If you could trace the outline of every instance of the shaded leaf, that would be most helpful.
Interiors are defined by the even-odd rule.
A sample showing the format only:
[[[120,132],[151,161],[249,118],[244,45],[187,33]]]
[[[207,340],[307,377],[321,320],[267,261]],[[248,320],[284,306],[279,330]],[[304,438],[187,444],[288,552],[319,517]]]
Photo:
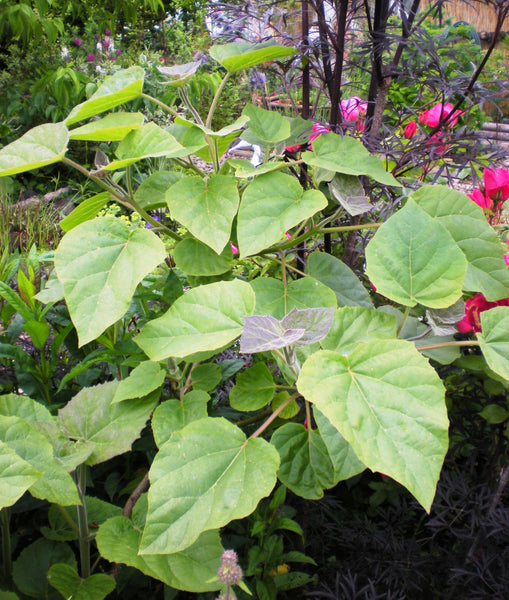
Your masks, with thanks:
[[[167,374],[160,364],[149,361],[144,361],[134,368],[129,375],[120,382],[115,392],[112,403],[119,402],[123,400],[143,397],[161,387]]]
[[[276,389],[272,374],[265,363],[259,362],[238,375],[235,384],[229,393],[230,405],[235,409],[241,411],[254,411],[264,407],[270,402]]]
[[[173,256],[176,266],[188,275],[199,276],[206,275],[211,276],[216,275],[220,275],[227,272],[232,268],[233,262],[233,256],[231,248],[227,244],[224,248],[221,254],[217,254],[213,249],[204,243],[194,238],[185,238],[174,247]]]
[[[58,563],[51,566],[48,571],[47,577],[50,584],[61,593],[64,598],[72,598],[72,600],[102,600],[115,589],[116,584],[114,579],[108,575],[101,573],[91,575],[85,579],[82,579],[71,565],[63,563]]]

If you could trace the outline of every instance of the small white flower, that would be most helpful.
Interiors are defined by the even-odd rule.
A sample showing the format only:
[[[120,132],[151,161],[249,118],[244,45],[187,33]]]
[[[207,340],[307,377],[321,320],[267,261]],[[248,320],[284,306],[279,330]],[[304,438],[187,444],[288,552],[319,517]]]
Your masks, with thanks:
[[[100,65],[96,65],[95,70],[98,72],[102,72],[102,67]]]
[[[101,42],[97,42],[96,45],[96,49],[100,52],[102,52],[102,44]]]
[[[60,54],[62,59],[66,59],[69,55],[70,54],[67,48],[68,47],[62,47],[61,52]]]

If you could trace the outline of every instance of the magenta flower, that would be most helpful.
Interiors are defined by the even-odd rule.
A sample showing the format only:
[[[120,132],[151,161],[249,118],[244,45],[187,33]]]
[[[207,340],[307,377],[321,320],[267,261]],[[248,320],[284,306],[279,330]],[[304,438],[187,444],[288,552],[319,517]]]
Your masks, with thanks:
[[[509,198],[509,170],[502,168],[495,168],[491,169],[485,169],[483,174],[486,196],[492,199],[498,203],[501,203]]]
[[[476,293],[472,299],[466,300],[465,305],[465,316],[457,325],[458,331],[462,333],[467,333],[471,331],[476,332],[480,332],[481,330],[480,313],[495,307],[498,306],[509,306],[509,298],[492,302],[487,300],[482,293]]]
[[[86,60],[89,62],[94,62],[95,60],[95,55],[91,53],[86,55]]]
[[[74,38],[73,43],[78,47],[82,46],[82,42],[79,38],[75,37],[77,38]]]
[[[480,189],[474,189],[472,193],[468,194],[467,193],[468,197],[481,207],[483,209],[492,209],[492,200],[488,197],[483,194]]]
[[[404,136],[407,140],[413,138],[417,130],[417,124],[415,120],[413,120],[408,123],[407,124],[404,131]]]
[[[445,104],[439,103],[427,111],[423,111],[418,121],[431,127],[435,127],[453,112],[453,105],[450,103]],[[451,127],[455,126],[459,117],[464,114],[463,111],[458,111],[457,109],[447,121],[447,125]]]
[[[340,106],[342,116],[345,121],[357,121],[366,114],[367,110],[367,103],[360,98],[356,96],[351,97],[341,101]]]

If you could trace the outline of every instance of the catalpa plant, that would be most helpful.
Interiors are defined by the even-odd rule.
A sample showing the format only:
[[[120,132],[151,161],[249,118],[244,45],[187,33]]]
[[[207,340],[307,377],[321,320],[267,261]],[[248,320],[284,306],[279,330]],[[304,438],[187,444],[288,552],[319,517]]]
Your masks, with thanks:
[[[174,588],[195,592],[220,589],[221,528],[252,513],[261,499],[272,493],[278,481],[303,498],[317,499],[336,484],[369,468],[400,482],[429,512],[448,445],[448,420],[443,385],[433,365],[454,363],[463,347],[480,346],[486,372],[509,384],[509,307],[499,303],[509,296],[509,274],[501,242],[479,206],[464,194],[441,185],[425,185],[410,193],[386,170],[383,158],[369,153],[359,139],[313,128],[313,123],[248,104],[234,122],[216,131],[211,120],[226,81],[239,71],[270,60],[289,59],[294,51],[282,46],[235,43],[211,48],[210,55],[227,71],[204,121],[193,106],[181,113],[143,92],[145,73],[140,66],[118,71],[61,123],[40,125],[0,151],[0,175],[9,176],[59,162],[76,169],[103,190],[82,202],[61,224],[66,233],[54,254],[52,276],[34,301],[47,306],[65,302],[82,349],[90,354],[65,377],[62,385],[100,361],[116,366],[107,382],[84,388],[55,414],[26,396],[0,396],[1,449],[9,464],[0,469],[2,506],[9,507],[25,492],[81,514],[81,577],[88,577],[86,553],[92,538],[104,559],[132,566]],[[98,531],[88,532],[86,515],[93,505],[86,493],[85,469],[127,452],[149,420],[157,448],[143,493],[129,516],[113,511],[99,521]],[[357,229],[373,231],[362,261],[362,279],[337,256],[322,251],[321,237]],[[220,357],[224,349],[240,347],[240,351],[252,355],[251,363],[237,372],[225,406],[210,400],[225,373]],[[112,142],[111,156],[99,155],[93,171],[75,163],[68,154],[74,140]],[[464,318],[464,299],[479,293],[493,306],[481,313],[477,336],[458,336],[457,324]],[[160,74],[162,85],[176,86],[186,104],[186,87],[199,69],[199,62],[166,69]],[[166,108],[174,118],[167,128],[123,108],[139,98]],[[387,198],[400,198],[400,208],[384,222],[375,222],[375,208],[363,186],[367,183]],[[238,137],[262,148],[262,162],[256,167],[242,158],[219,159]],[[139,214],[151,227],[135,227],[120,218],[96,215],[111,201]],[[283,148],[304,144],[312,133],[320,133],[292,161]],[[155,158],[165,158],[167,167],[136,178]],[[136,328],[122,326],[134,314]],[[356,103],[357,119],[362,118],[363,103]],[[376,297],[365,283],[368,279],[377,289]],[[78,484],[69,475],[76,471]]]

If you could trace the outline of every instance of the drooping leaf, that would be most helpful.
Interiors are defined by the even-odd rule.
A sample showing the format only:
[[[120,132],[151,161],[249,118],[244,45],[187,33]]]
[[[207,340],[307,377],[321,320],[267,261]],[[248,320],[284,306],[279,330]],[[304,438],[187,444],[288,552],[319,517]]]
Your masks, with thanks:
[[[304,335],[296,342],[295,346],[305,346],[313,344],[323,339],[329,331],[334,317],[334,307],[323,307],[299,309],[293,307],[281,322],[284,327],[291,329],[300,328],[304,329]]]
[[[32,465],[21,458],[14,449],[11,448],[0,439],[0,510],[14,504],[35,482],[38,478],[42,476],[42,472],[37,471]]]
[[[434,335],[441,336],[456,334],[458,330],[456,326],[459,321],[461,321],[465,314],[465,301],[461,298],[451,306],[441,309],[430,309],[426,311],[426,319]]]
[[[409,342],[398,340],[377,340],[366,343],[359,343],[356,349],[347,357],[333,351],[323,350],[312,354],[303,365],[296,385],[301,394],[315,405],[351,445],[356,455],[368,468],[385,473],[407,487],[428,512],[431,506],[444,457],[448,446],[448,421],[444,398],[444,388],[436,372]]]
[[[340,481],[348,479],[360,473],[366,469],[365,465],[359,460],[352,447],[341,434],[317,408],[313,405],[313,415],[319,430],[320,435],[324,443],[327,448],[328,454],[332,462],[334,474],[333,475],[334,485]]]
[[[128,402],[112,403],[120,382],[116,380],[88,388],[84,388],[65,405],[58,413],[58,419],[62,430],[70,439],[94,443],[94,450],[86,462],[90,465],[97,464],[130,450],[132,444],[139,436],[159,398],[159,390],[142,398],[133,399]]]
[[[69,125],[88,118],[134,99],[140,96],[142,91],[144,76],[144,70],[140,67],[134,66],[126,69],[118,71],[111,76],[106,78],[93,95],[86,101],[73,108],[71,112],[65,120],[65,124]]]
[[[233,178],[215,174],[205,181],[200,177],[187,177],[179,181],[168,190],[166,196],[168,204],[172,217],[181,223],[197,238],[206,244],[218,254],[222,252],[230,238],[232,223],[237,211],[239,203],[239,197],[236,180]]]
[[[474,202],[464,194],[446,186],[434,185],[422,187],[410,196],[418,206],[445,227],[465,256],[468,262],[466,275],[463,284],[463,289],[470,291],[482,292],[489,302],[509,297],[509,271],[504,260],[504,250],[495,231],[488,223],[482,209]]]
[[[290,419],[297,415],[300,409],[300,408],[296,401],[293,400],[285,406],[285,408],[278,413],[278,417],[282,419]],[[290,395],[288,392],[284,391],[275,395],[271,403],[271,407],[273,411],[277,410],[281,405],[287,401]]]
[[[191,422],[197,420],[202,419],[207,417],[207,404],[211,397],[205,392],[201,390],[193,390],[189,392],[180,400],[173,398],[168,399],[159,405],[154,412],[151,423],[155,441],[159,448],[167,441],[173,432],[181,429]]]
[[[245,318],[244,325],[240,342],[240,349],[242,353],[248,354],[286,347],[286,346],[295,345],[298,340],[304,336],[305,332],[304,328],[287,328],[277,319],[269,315],[253,315]]]
[[[13,579],[20,592],[30,597],[51,600],[61,600],[60,594],[50,586],[46,576],[52,564],[64,563],[70,565],[73,569],[77,568],[74,552],[68,544],[40,538],[23,549],[13,565]]]
[[[222,379],[221,366],[216,363],[204,363],[196,366],[191,372],[191,383],[194,390],[201,390],[207,392],[214,389],[220,383]]]
[[[86,199],[75,208],[65,218],[60,221],[60,226],[63,231],[67,232],[78,225],[96,217],[100,210],[106,206],[111,197],[109,192],[105,191]]]
[[[139,554],[141,534],[139,525],[122,516],[113,518],[100,526],[96,537],[96,541],[102,556],[111,561],[125,564],[135,568],[149,576],[162,581],[173,588],[196,593],[216,590],[220,588],[220,583],[217,579],[217,573],[223,548],[217,531],[208,531],[202,534],[193,545],[180,552],[169,554]]]
[[[278,474],[280,481],[296,494],[307,499],[320,499],[323,495],[323,490],[332,487],[334,483],[334,469],[326,447],[318,432],[306,429],[303,425],[295,423],[288,423],[278,428],[272,436],[271,441],[280,454],[281,462]]]
[[[358,176],[366,175],[378,182],[386,185],[402,187],[400,183],[385,169],[382,161],[370,153],[360,141],[348,136],[341,137],[334,133],[326,133],[313,140],[313,152],[307,151],[301,155],[305,163],[316,168],[320,168],[339,173]]]
[[[249,104],[243,109],[243,114],[249,117],[248,131],[258,138],[264,145],[274,145],[288,138],[291,131],[289,120],[277,112],[264,109],[264,108]]]
[[[72,598],[72,600],[102,600],[115,589],[116,583],[114,579],[108,575],[103,573],[99,573],[91,575],[85,579],[81,578],[75,568],[68,564],[62,563],[52,564],[47,575],[49,584],[61,593],[64,598]]]
[[[327,286],[311,277],[307,277],[291,281],[285,287],[282,281],[268,277],[259,277],[249,283],[256,294],[256,314],[269,314],[278,319],[282,319],[294,308],[301,310],[309,308],[336,307],[336,297],[333,291]]]
[[[193,77],[201,65],[201,60],[179,65],[175,65],[170,67],[162,66],[158,66],[158,71],[170,80],[164,82],[164,84],[173,87],[181,87]]]
[[[483,312],[480,315],[481,319],[482,333],[478,333],[477,335],[482,352],[490,369],[507,380],[509,380],[509,307],[505,306],[499,306]]]
[[[233,262],[233,256],[231,248],[227,244],[224,248],[221,254],[217,254],[211,247],[196,239],[192,238],[185,238],[174,247],[173,256],[176,266],[188,275],[201,276],[210,275],[208,276],[219,275],[227,272],[232,268]]]
[[[291,57],[298,51],[294,48],[276,45],[272,42],[258,43],[236,42],[226,44],[212,46],[209,51],[210,56],[217,61],[228,71],[232,73],[255,66],[262,63],[283,58]]]
[[[196,353],[217,350],[239,337],[242,332],[244,316],[252,313],[254,309],[255,297],[250,285],[239,280],[220,282],[200,286],[190,290],[176,300],[165,315],[148,323],[136,337],[135,341],[150,358],[155,361],[163,360],[169,357],[186,357]]]
[[[0,149],[0,177],[11,175],[27,171],[58,162],[63,158],[67,149],[69,134],[67,127],[62,123],[44,124],[31,129],[17,140]]]
[[[278,172],[270,172],[257,178],[247,186],[243,194],[238,216],[237,230],[240,253],[242,257],[253,255],[280,241],[288,230],[309,218],[328,205],[324,195],[317,190],[303,190],[295,177]]]
[[[120,143],[116,151],[117,159],[112,161],[103,167],[104,170],[116,170],[127,166],[142,159],[159,157],[174,158],[188,155],[188,151],[168,132],[154,123],[150,122],[128,133]]]
[[[375,310],[358,306],[360,307],[341,307],[335,311],[332,325],[329,332],[320,344],[324,349],[336,351],[344,355],[351,353],[356,347],[358,342],[366,342],[377,339],[396,339],[397,322],[395,317]]]
[[[235,384],[230,392],[230,404],[234,409],[242,411],[254,411],[264,407],[271,401],[275,391],[275,383],[272,374],[265,363],[258,362],[237,376]]]
[[[115,112],[108,115],[98,120],[90,122],[82,126],[70,131],[70,139],[78,140],[101,141],[121,141],[129,132],[142,126],[145,117],[140,113]]]
[[[161,387],[167,374],[160,364],[150,361],[144,361],[137,366],[133,370],[127,377],[120,381],[113,398],[112,403],[119,402],[123,400],[143,397]]]
[[[189,424],[181,430],[175,432],[161,448],[155,458],[150,471],[149,509],[139,554],[164,554],[178,552],[191,546],[203,532],[221,527],[231,521],[248,515],[254,510],[260,499],[268,495],[276,483],[276,472],[279,465],[279,457],[276,450],[262,438],[246,439],[245,434],[237,427],[223,418],[206,418]]]
[[[465,257],[446,229],[409,199],[405,206],[381,226],[366,248],[367,274],[379,293],[406,306],[414,306],[418,303],[431,308],[443,308],[452,305],[462,294],[462,287],[467,265]]]
[[[122,220],[111,217],[101,217],[81,224],[75,227],[64,236],[55,252],[55,267],[59,280],[63,284],[64,292],[70,315],[78,333],[80,345],[85,344],[99,336],[104,330],[122,317],[128,309],[137,284],[165,258],[166,254],[163,242],[152,232],[144,229],[131,229]]]
[[[375,206],[370,203],[364,191],[364,189],[357,176],[341,174],[337,173],[329,183],[328,187],[334,199],[352,216],[363,214],[372,210]]]
[[[0,416],[0,439],[24,461],[33,467],[34,471],[41,474],[29,488],[30,493],[35,497],[57,503],[64,506],[81,504],[76,486],[72,478],[54,457],[52,445],[47,440],[36,428],[18,416]]]

